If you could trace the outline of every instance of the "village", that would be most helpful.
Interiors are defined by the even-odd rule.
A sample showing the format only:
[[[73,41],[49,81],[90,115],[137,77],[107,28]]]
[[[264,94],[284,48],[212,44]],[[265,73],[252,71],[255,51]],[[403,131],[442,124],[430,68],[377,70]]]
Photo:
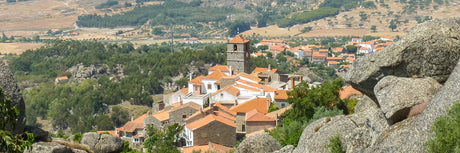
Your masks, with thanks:
[[[246,137],[269,130],[273,130],[282,120],[281,114],[291,108],[288,102],[288,92],[303,80],[303,75],[284,74],[270,66],[266,68],[257,67],[251,73],[249,67],[250,57],[267,56],[266,52],[249,53],[250,42],[241,36],[237,36],[227,42],[227,65],[216,65],[208,69],[208,75],[203,75],[192,78],[192,74],[188,75],[190,80],[187,87],[182,88],[175,92],[163,95],[163,101],[154,103],[151,111],[127,123],[123,126],[112,131],[98,131],[98,133],[108,133],[129,141],[134,146],[141,146],[146,138],[146,127],[150,125],[157,129],[164,129],[173,124],[185,126],[180,136],[182,144],[177,145],[186,153],[196,151],[226,152],[237,146],[237,142]],[[284,40],[263,40],[256,46],[265,45],[269,47],[268,51],[275,55],[287,51],[291,52],[299,59],[306,58],[313,63],[323,63],[330,67],[333,66],[346,71],[359,54],[368,54],[376,52],[393,43],[394,38],[384,36],[379,39],[365,42],[360,38],[354,38],[347,44],[357,47],[356,54],[347,54],[342,47],[326,49],[319,45],[303,45],[291,48]],[[340,98],[343,99],[362,94],[347,84],[340,92]],[[313,87],[322,84],[316,82],[309,85]],[[273,107],[280,108],[275,111],[268,111]],[[199,42],[194,37],[194,43]],[[342,66],[338,63],[348,63]]]

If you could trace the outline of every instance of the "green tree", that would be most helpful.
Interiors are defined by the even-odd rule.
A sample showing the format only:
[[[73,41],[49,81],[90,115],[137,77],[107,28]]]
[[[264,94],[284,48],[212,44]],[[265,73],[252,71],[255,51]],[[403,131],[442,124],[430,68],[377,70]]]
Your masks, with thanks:
[[[392,30],[393,32],[395,28],[396,30],[397,26],[394,20],[393,19],[390,23],[389,28],[393,29]]]
[[[357,47],[353,45],[350,45],[346,46],[346,49],[348,53],[356,53],[357,51]]]
[[[432,139],[428,140],[426,144],[427,146],[427,151],[430,153],[444,153],[448,152],[453,153],[459,153],[460,151],[460,104],[458,100],[451,108],[446,115],[438,117],[435,121],[434,125],[432,126],[431,133]]]
[[[180,79],[175,82],[178,87],[179,85],[179,88],[182,88],[187,86],[188,85],[188,81],[191,81],[187,78],[185,77]]]
[[[308,27],[304,27],[304,30],[303,28],[301,32],[303,33],[308,32],[312,30],[312,27],[310,26],[306,26]]]
[[[147,148],[149,153],[177,153],[181,152],[175,147],[175,145],[178,136],[183,129],[183,126],[181,126],[177,124],[175,124],[168,126],[168,128],[164,131],[155,129],[155,128],[149,125],[147,128],[147,135],[150,137],[145,140],[144,144],[145,148]]]
[[[155,35],[163,35],[165,32],[161,29],[163,28],[158,27],[156,28],[154,28],[152,33]]]
[[[377,26],[373,25],[371,27],[372,32],[376,32],[376,27]]]
[[[7,99],[3,92],[0,88],[0,115],[2,118],[0,121],[0,152],[22,153],[26,149],[32,149],[32,143],[34,142],[34,138],[33,134],[27,132],[19,134],[13,134],[10,130],[14,131],[15,127],[14,127],[16,120],[19,115],[19,110],[17,106],[11,107],[11,100]],[[12,129],[6,128],[12,125],[13,125]]]

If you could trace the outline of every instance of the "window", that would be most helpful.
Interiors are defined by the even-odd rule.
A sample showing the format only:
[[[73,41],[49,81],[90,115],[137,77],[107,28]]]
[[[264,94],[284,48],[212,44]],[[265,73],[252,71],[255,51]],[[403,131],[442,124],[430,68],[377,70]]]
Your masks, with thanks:
[[[199,90],[197,85],[196,87],[195,85],[195,91],[198,91]]]
[[[211,83],[210,85],[209,83],[207,86],[208,89],[211,89],[212,87]]]
[[[186,118],[186,115],[182,115],[182,118]]]
[[[233,49],[235,51],[237,51],[237,46],[238,45],[234,44]]]
[[[285,107],[285,103],[282,103],[281,106],[283,109]]]
[[[222,98],[224,96],[222,92],[220,95]]]
[[[245,132],[245,125],[242,125],[242,131]]]

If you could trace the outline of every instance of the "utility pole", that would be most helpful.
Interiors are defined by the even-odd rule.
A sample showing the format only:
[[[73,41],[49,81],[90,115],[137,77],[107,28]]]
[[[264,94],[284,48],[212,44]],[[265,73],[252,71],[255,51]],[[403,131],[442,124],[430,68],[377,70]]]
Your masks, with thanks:
[[[174,53],[174,35],[173,37],[174,29],[174,25],[172,25],[170,32],[171,30],[171,53]]]

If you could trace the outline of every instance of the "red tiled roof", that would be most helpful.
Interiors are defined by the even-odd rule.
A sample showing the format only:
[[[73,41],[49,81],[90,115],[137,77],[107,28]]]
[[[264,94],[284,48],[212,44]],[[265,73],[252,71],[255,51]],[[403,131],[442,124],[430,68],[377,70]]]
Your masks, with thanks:
[[[339,63],[336,61],[328,61],[328,64],[333,65],[337,65]]]
[[[268,68],[264,68],[256,67],[252,73],[267,72],[269,72],[273,73],[277,72],[277,69],[272,69],[269,71]]]
[[[252,110],[246,113],[246,122],[251,121],[273,121],[274,123],[275,119],[272,118],[264,115],[264,114],[259,112],[255,109]]]
[[[381,38],[391,39],[392,40],[396,38],[389,36],[388,36],[381,36]]]
[[[193,153],[195,150],[196,152],[200,151],[201,153],[210,152],[210,149],[208,145],[198,145],[200,146],[195,146],[183,147],[183,153]]]
[[[328,49],[319,49],[319,52],[328,52]]]
[[[190,39],[190,40],[195,41],[199,40],[197,39],[199,38],[193,37],[191,38]]]
[[[239,89],[236,88],[232,86],[226,86],[228,87],[223,87],[225,88],[220,89],[217,91],[211,94],[211,96],[214,96],[224,91],[225,91],[232,95],[236,97],[237,96],[238,96],[240,92]]]
[[[359,91],[353,88],[352,86],[348,85],[342,88],[344,89],[339,91],[340,99],[345,99],[351,96],[351,95],[355,95],[356,94],[360,95],[363,94]]]
[[[68,78],[67,76],[61,76],[63,77],[58,77],[59,82],[60,81],[69,79]]]
[[[250,133],[245,135],[246,138],[253,135],[261,133],[264,133],[265,132],[265,128],[264,130],[261,130]],[[266,130],[271,131],[277,127],[273,127],[271,128],[266,129]]]
[[[218,71],[216,70],[225,71],[229,71],[230,70],[229,66],[223,65],[216,65],[208,69],[208,71]],[[232,69],[234,69],[233,67]]]
[[[245,85],[250,86],[252,87],[260,90],[261,88],[266,92],[273,92],[277,89],[271,87],[256,83],[251,82],[244,80],[241,79],[237,81],[237,84],[241,84]]]
[[[211,152],[216,153],[227,153],[233,148],[228,147],[218,144],[210,142],[208,143],[210,144],[208,144],[211,151]]]
[[[236,115],[237,113],[229,109],[221,104],[218,103],[214,105],[214,106],[219,108],[223,110],[228,113],[233,114],[231,115]]]
[[[240,113],[246,113],[254,109],[255,109],[260,112],[265,114],[266,113],[268,112],[267,101],[268,99],[268,104],[269,106],[271,102],[270,98],[256,98],[251,100],[250,100],[244,103],[238,105],[231,108],[229,109],[231,110]]]
[[[347,57],[346,60],[353,61],[355,61],[355,58],[351,57]]]
[[[218,116],[219,116],[232,121],[236,121],[236,118],[233,116],[232,116],[220,111],[214,111],[215,115]]]
[[[213,114],[211,114],[201,119],[186,125],[187,128],[193,131],[202,127],[214,121],[217,121],[225,124],[229,126],[236,127],[235,124],[235,123],[221,117],[217,116]]]
[[[329,61],[330,60],[342,60],[342,58],[340,57],[328,57],[325,59]]]
[[[284,51],[286,47],[286,45],[282,44],[276,44],[278,45],[273,45],[269,47],[269,50],[274,51]]]
[[[241,77],[243,77],[249,79],[258,83],[260,83],[261,79],[259,78],[255,75],[248,74],[243,72],[241,72],[237,74]]]
[[[313,53],[312,57],[315,58],[326,58],[327,56],[323,54],[319,54],[319,52],[313,52]]]
[[[338,52],[342,52],[343,50],[343,48],[339,47],[335,48],[334,47],[334,51]]]
[[[179,36],[185,37],[189,36],[188,37],[192,36],[188,33],[183,33]]]
[[[194,83],[194,85],[201,85],[202,83],[202,79],[205,77],[201,75],[202,76],[199,76],[195,78],[188,82],[190,83]]]
[[[230,41],[228,42],[231,43],[246,43],[250,41],[245,39],[241,36],[239,35],[238,35],[236,36]]]
[[[363,40],[360,38],[352,38],[352,40]]]
[[[194,102],[188,102],[188,103],[181,105],[177,107],[172,108],[169,112],[173,112],[187,107],[190,107],[196,110],[200,110],[202,107],[201,105],[197,104]]]
[[[274,99],[277,100],[277,99],[280,100],[287,100],[288,98],[287,91],[285,90],[277,90],[275,91],[275,95]]]
[[[188,88],[184,88],[179,90],[181,91],[181,92],[186,95],[187,93],[188,95]]]
[[[154,117],[160,121],[164,121],[169,120],[169,112],[168,110],[164,110],[164,111],[159,112],[155,114],[153,114],[153,118]]]
[[[212,73],[202,78],[205,79],[216,79],[216,80],[221,78],[224,77],[229,76],[227,75],[221,71],[219,70],[217,70]]]
[[[350,63],[349,65],[344,65],[345,68],[349,68],[350,67]]]
[[[131,123],[131,121],[126,123],[121,129],[123,129],[120,131],[133,132],[137,129],[143,129],[144,127],[144,120],[147,116],[147,113],[146,113],[132,121]]]

